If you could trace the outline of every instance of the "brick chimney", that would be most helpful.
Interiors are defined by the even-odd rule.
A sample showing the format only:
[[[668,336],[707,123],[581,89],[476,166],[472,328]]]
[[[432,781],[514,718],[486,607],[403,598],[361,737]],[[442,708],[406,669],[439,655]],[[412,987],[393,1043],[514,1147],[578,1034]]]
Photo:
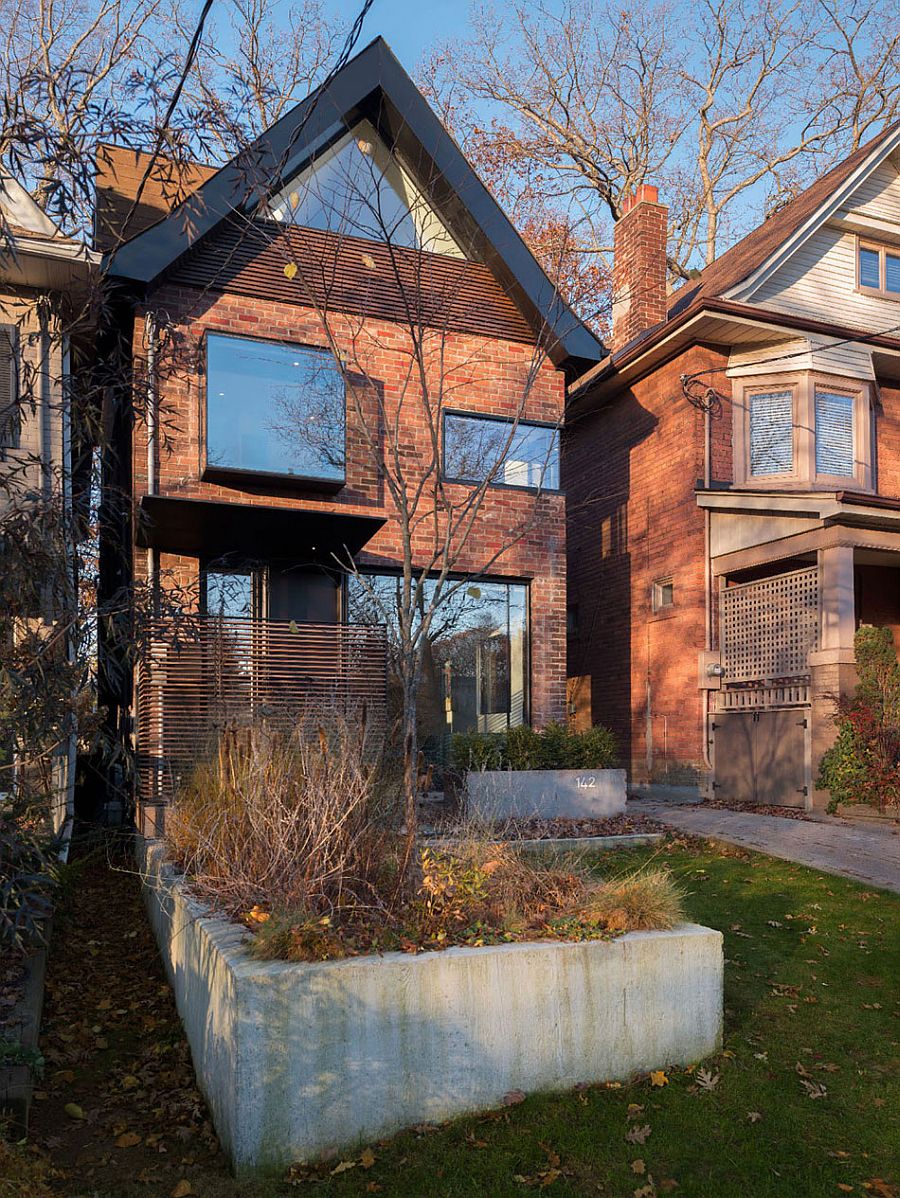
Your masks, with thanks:
[[[667,305],[666,256],[668,207],[659,203],[657,186],[642,184],[634,195],[625,198],[622,215],[614,227],[612,335],[612,349],[617,350],[665,318]]]

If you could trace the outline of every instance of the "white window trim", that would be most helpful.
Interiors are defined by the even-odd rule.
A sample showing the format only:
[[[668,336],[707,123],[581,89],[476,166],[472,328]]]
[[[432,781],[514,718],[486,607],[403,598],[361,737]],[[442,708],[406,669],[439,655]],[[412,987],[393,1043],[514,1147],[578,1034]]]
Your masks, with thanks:
[[[873,426],[870,384],[814,371],[793,372],[733,380],[734,426],[733,439],[734,457],[734,484],[743,488],[761,490],[874,490]],[[794,427],[794,454],[792,471],[780,474],[754,475],[750,473],[750,396],[767,392],[791,390],[793,397]],[[816,388],[831,393],[850,396],[854,401],[854,471],[852,475],[840,476],[816,474],[815,410]]]

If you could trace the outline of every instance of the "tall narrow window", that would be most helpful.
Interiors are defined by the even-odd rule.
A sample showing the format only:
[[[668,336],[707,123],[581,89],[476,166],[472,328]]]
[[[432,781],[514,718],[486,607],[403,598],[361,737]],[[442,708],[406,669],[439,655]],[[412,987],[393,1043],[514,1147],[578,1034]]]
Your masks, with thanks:
[[[20,423],[17,358],[18,354],[18,338],[16,325],[0,325],[0,459],[5,455],[5,451],[18,448],[20,443]]]
[[[793,391],[784,391],[750,394],[750,473],[754,476],[778,475],[791,473],[793,466]]]
[[[816,473],[844,477],[853,476],[854,472],[854,401],[853,397],[824,391],[817,388],[815,395]]]

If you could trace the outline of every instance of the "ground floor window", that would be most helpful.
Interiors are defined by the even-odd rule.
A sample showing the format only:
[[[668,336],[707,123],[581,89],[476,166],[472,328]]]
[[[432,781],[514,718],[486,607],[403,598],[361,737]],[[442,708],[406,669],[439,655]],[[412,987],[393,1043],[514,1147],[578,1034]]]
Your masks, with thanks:
[[[444,584],[453,594],[438,608],[427,645],[420,684],[419,717],[423,745],[438,751],[452,733],[475,730],[497,731],[528,721],[528,586],[477,579]],[[373,574],[348,578],[348,614],[351,622],[383,622],[388,614],[399,611],[402,581],[397,575]],[[422,601],[423,608],[430,603],[436,584],[426,581]],[[389,621],[389,633],[396,647],[398,620]]]

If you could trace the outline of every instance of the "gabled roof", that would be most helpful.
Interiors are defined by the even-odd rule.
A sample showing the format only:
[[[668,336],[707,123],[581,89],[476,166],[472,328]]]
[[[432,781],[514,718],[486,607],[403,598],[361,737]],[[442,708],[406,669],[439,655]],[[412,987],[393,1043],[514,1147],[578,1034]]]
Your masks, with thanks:
[[[380,117],[406,159],[438,182],[434,192],[448,225],[460,233],[507,289],[535,329],[547,329],[555,340],[552,355],[557,362],[572,359],[583,367],[600,360],[607,351],[586,325],[572,313],[495,200],[489,193],[383,39],[377,38],[343,67],[328,82],[298,104],[239,155],[199,185],[173,212],[125,243],[109,257],[110,274],[146,285],[158,276],[233,212],[250,213],[347,128],[350,121],[377,106]]]
[[[900,144],[900,120],[889,126],[815,181],[804,191],[769,217],[704,269],[696,279],[688,281],[673,294],[667,316],[668,320],[706,297],[746,298],[735,293],[741,284],[753,283],[771,265],[777,265],[830,215],[830,209],[836,209],[850,191]]]

